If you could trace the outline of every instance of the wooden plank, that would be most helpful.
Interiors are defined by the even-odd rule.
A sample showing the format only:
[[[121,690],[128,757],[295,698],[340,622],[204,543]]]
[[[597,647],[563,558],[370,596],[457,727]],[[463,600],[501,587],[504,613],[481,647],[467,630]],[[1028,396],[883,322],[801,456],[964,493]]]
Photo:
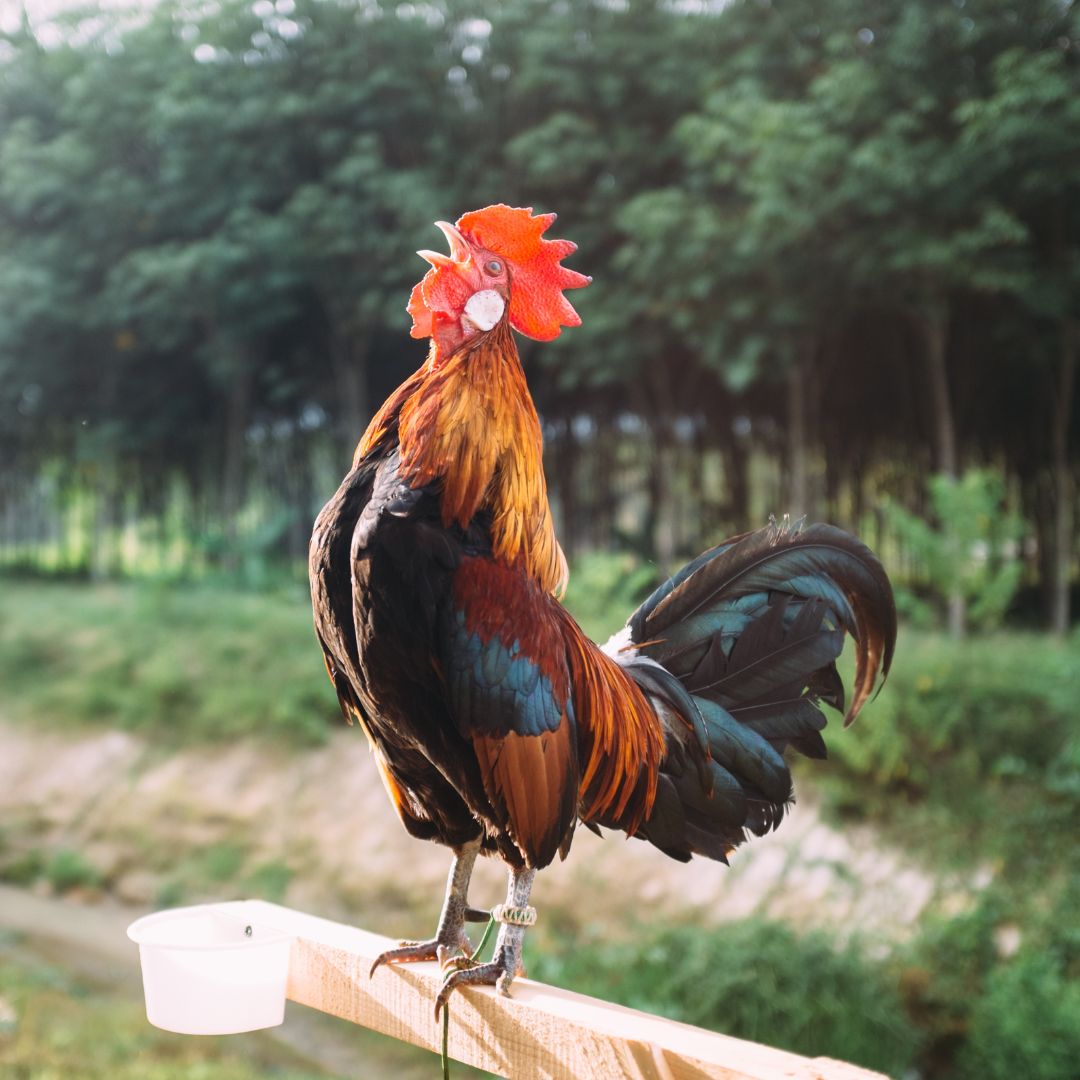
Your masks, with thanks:
[[[880,1074],[826,1058],[812,1059],[685,1025],[521,978],[513,982],[512,997],[499,996],[491,987],[469,987],[455,993],[451,1003],[449,1051],[452,1058],[516,1080],[618,1080],[702,1080],[706,1078],[761,1080],[884,1080]],[[371,980],[367,974],[375,956],[398,943],[374,934],[260,901],[249,901],[251,920],[295,934],[287,991],[290,1000],[437,1052],[442,1034],[433,1017],[433,1001],[441,982],[441,972],[435,962],[381,968]]]

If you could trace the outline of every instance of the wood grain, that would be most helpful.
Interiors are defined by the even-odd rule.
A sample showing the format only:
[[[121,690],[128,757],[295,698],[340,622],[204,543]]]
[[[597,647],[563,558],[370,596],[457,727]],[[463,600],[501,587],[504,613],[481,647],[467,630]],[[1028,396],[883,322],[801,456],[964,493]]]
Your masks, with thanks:
[[[510,999],[489,988],[465,988],[452,998],[449,1049],[450,1057],[515,1080],[702,1080],[706,1078],[747,1078],[751,1080],[884,1080],[880,1074],[832,1059],[805,1057],[682,1024],[521,978],[515,981]],[[442,979],[437,963],[427,963],[380,969],[371,980],[367,974],[375,956],[398,943],[374,934],[264,902],[251,901],[250,918],[294,934],[287,994],[290,1000],[437,1052],[441,1033],[433,1014],[433,999]]]

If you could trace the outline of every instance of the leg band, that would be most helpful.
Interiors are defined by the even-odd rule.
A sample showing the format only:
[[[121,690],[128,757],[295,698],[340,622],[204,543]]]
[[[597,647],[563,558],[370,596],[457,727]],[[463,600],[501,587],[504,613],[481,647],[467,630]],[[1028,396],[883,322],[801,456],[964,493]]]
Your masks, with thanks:
[[[491,917],[497,922],[520,927],[530,927],[534,925],[537,919],[536,909],[530,906],[515,907],[503,904],[499,904],[491,909]]]

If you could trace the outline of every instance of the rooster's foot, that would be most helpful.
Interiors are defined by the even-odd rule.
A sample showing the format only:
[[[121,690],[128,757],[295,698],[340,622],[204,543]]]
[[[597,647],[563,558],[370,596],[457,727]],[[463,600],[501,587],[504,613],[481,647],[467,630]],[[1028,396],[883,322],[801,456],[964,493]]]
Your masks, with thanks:
[[[511,869],[506,902],[492,910],[492,917],[501,924],[492,959],[489,963],[475,964],[469,960],[464,963],[453,962],[443,966],[452,968],[445,977],[435,1001],[435,1016],[437,1023],[455,988],[468,985],[494,985],[500,993],[508,995],[513,978],[522,970],[522,946],[526,929],[536,921],[536,911],[527,905],[536,871],[530,868]]]
[[[435,938],[421,942],[404,941],[396,948],[385,951],[376,958],[370,969],[369,978],[384,964],[408,963],[432,960],[438,960],[444,967],[460,954],[471,955],[471,945],[464,931],[464,922],[488,918],[486,911],[481,913],[467,904],[467,890],[474,863],[480,848],[480,840],[477,839],[455,850],[439,925]]]
[[[513,936],[517,941],[507,940],[496,951],[491,962],[473,965],[465,958],[460,958],[464,963],[453,962],[454,969],[446,975],[435,1002],[435,1016],[437,1023],[454,990],[461,986],[476,985],[494,985],[500,994],[508,995],[511,983],[520,970],[521,936],[520,932]]]
[[[436,938],[428,941],[401,941],[399,947],[385,951],[376,958],[370,970],[369,977],[374,975],[377,969],[384,964],[407,963],[436,960],[444,967],[451,963],[463,952],[466,958],[471,952],[471,946],[468,938],[462,930],[457,936],[457,940]]]

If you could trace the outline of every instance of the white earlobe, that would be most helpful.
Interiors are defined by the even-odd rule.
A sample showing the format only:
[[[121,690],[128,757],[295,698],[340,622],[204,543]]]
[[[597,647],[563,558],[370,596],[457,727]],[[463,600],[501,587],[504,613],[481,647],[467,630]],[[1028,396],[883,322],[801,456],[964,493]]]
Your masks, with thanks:
[[[506,306],[503,298],[495,291],[488,288],[474,293],[467,302],[463,312],[480,331],[487,331],[493,328],[501,319]]]

